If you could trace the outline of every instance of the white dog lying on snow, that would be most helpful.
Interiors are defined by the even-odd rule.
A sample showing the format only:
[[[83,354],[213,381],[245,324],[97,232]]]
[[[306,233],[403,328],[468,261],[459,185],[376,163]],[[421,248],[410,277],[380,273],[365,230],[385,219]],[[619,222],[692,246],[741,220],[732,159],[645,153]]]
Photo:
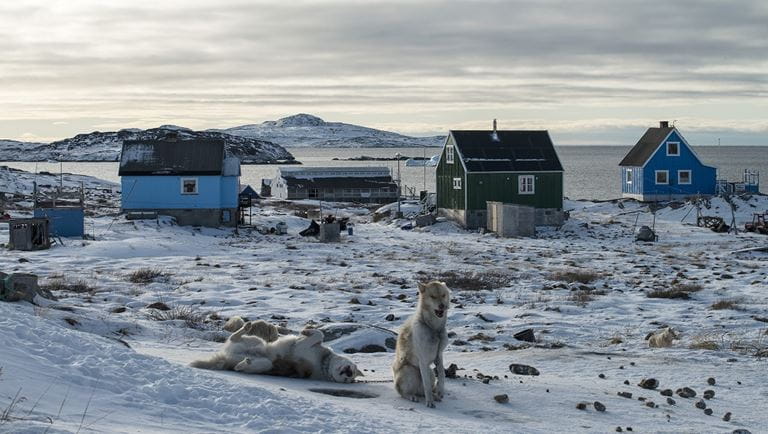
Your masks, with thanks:
[[[246,323],[229,337],[220,352],[207,360],[198,360],[191,363],[192,367],[217,370],[231,370],[252,374],[262,374],[330,381],[342,383],[352,383],[356,377],[363,375],[352,361],[335,353],[330,349],[322,345],[324,336],[321,331],[314,329],[305,329],[300,335],[282,336],[271,342],[267,341],[278,332],[275,326],[262,321]]]

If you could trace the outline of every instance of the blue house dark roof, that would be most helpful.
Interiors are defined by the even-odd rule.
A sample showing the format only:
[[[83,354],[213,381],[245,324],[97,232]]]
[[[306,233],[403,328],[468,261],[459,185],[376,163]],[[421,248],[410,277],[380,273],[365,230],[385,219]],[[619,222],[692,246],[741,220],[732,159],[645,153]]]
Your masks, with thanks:
[[[213,139],[172,140],[147,140],[127,141],[123,142],[119,171],[119,176],[132,175],[223,175],[231,169],[225,162],[225,145],[223,140]]]
[[[450,133],[468,172],[525,172],[548,171],[564,171],[547,130],[532,131],[522,130],[500,130],[495,132],[488,130],[451,130]]]
[[[644,165],[646,161],[650,158],[661,143],[675,128],[673,127],[656,127],[654,128],[649,128],[636,144],[620,162],[618,166],[631,166],[635,167]]]

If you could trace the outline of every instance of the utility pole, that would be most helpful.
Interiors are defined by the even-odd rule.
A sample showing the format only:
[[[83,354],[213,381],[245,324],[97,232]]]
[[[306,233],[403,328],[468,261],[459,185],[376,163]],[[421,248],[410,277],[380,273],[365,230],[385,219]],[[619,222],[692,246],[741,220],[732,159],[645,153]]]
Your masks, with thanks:
[[[400,164],[400,159],[401,155],[398,151],[395,156],[397,161],[397,185],[398,189],[397,194],[397,210],[396,217],[399,218],[402,216],[401,209],[401,187]]]

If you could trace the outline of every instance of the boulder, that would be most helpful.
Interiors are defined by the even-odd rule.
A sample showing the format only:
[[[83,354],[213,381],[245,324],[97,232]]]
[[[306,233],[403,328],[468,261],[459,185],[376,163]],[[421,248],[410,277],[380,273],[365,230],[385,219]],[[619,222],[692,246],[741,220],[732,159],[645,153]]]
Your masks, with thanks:
[[[40,288],[38,284],[38,276],[34,274],[24,273],[15,273],[8,275],[4,273],[0,273],[0,301],[11,302],[22,301],[26,301],[34,304],[34,300],[36,296],[52,300],[57,300],[50,291],[44,288]]]

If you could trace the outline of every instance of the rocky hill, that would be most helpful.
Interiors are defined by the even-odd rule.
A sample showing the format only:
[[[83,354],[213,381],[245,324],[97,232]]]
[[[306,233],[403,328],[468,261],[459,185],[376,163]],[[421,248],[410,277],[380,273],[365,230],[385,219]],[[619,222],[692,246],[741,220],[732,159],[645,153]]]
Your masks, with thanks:
[[[250,137],[238,136],[219,131],[195,131],[181,127],[168,125],[146,130],[136,129],[125,129],[115,132],[93,132],[54,142],[47,144],[0,140],[0,161],[81,161],[85,162],[102,161],[118,161],[123,141],[128,140],[141,140],[162,138],[172,131],[177,132],[179,140],[189,140],[197,138],[222,138],[225,142],[227,151],[233,155],[239,157],[244,164],[266,164],[279,162],[294,161],[293,155],[280,145],[271,142]]]
[[[225,132],[236,136],[256,138],[269,141],[287,147],[335,147],[358,148],[400,147],[419,147],[442,146],[445,136],[415,137],[407,136],[392,132],[339,122],[327,122],[320,118],[309,114],[298,114],[273,121],[266,121],[259,124],[244,125],[223,130],[211,130]]]

